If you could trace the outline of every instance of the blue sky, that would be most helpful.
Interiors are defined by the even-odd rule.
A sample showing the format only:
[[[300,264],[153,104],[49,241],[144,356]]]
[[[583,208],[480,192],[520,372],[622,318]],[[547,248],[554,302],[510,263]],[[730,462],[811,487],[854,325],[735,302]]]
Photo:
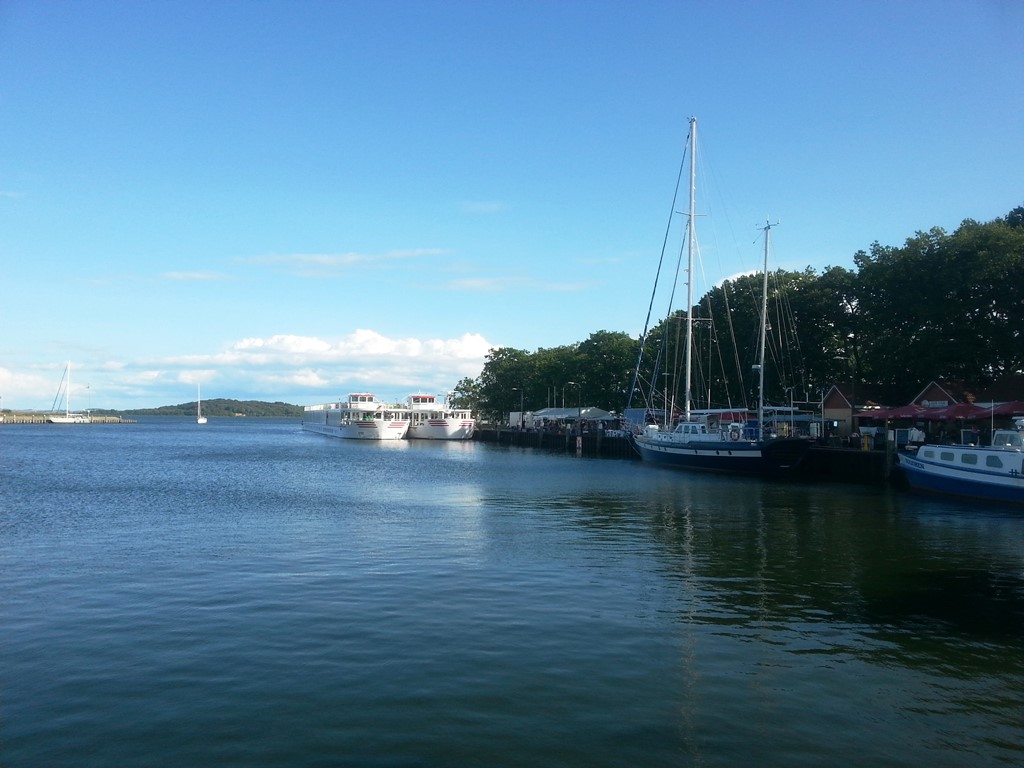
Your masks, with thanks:
[[[768,218],[783,223],[773,234],[773,267],[852,267],[852,255],[875,241],[896,246],[919,230],[1002,216],[1024,202],[1023,4],[1013,0],[954,2],[289,2],[61,2],[6,0],[0,6],[0,389],[4,408],[49,408],[67,360],[74,361],[75,407],[132,408],[187,402],[201,381],[204,396],[313,404],[362,390],[397,400],[414,391],[443,392],[479,372],[490,347],[533,349],[576,343],[601,330],[641,333],[690,115],[699,119],[698,226],[707,284],[759,266],[758,226]]]

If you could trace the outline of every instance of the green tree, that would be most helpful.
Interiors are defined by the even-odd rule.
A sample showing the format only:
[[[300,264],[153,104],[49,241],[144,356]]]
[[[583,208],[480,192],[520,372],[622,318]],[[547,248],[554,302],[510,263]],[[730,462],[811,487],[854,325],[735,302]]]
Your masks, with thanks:
[[[501,423],[510,411],[519,411],[520,395],[513,388],[522,387],[534,378],[534,366],[530,353],[524,350],[507,347],[491,349],[486,358],[484,366],[478,381],[478,416],[495,423]]]
[[[912,390],[933,379],[985,385],[1003,374],[1021,371],[1024,365],[1021,343],[1024,332],[1024,292],[1019,275],[1024,274],[1024,229],[999,220],[983,224],[966,219],[952,236],[938,228],[918,233],[898,249],[873,244],[870,254],[857,254],[860,305],[866,339],[867,377],[887,388],[894,402],[912,395]]]
[[[794,400],[807,401],[818,400],[826,388],[837,381],[849,380],[860,358],[859,352],[861,336],[857,276],[853,271],[839,267],[827,267],[819,277],[810,267],[794,283],[791,289],[790,300],[803,363],[802,375],[794,379],[797,395]]]
[[[475,413],[480,411],[480,388],[478,380],[465,377],[458,382],[453,391],[451,397],[451,401],[452,405],[458,408],[467,408]]]
[[[538,410],[545,407],[556,407],[562,405],[566,383],[575,380],[580,371],[580,362],[577,350],[579,345],[574,344],[551,348],[540,348],[534,355],[534,367],[535,377],[528,386],[529,396],[529,410]]]
[[[1019,206],[1007,214],[1004,221],[1010,227],[1016,229],[1024,229],[1024,206]]]
[[[829,384],[847,382],[878,388],[889,403],[903,402],[931,379],[953,380],[982,386],[1005,374],[1024,372],[1024,219],[1024,205],[989,223],[965,220],[952,235],[939,228],[916,233],[900,247],[873,245],[854,255],[855,270],[828,266],[820,276],[811,267],[799,272],[777,271],[769,275],[769,310],[764,391],[768,402],[815,401]],[[535,352],[507,349],[492,351],[477,382],[460,382],[460,392],[472,395],[479,413],[497,419],[519,408],[520,395],[528,411],[575,400],[571,382],[579,383],[582,400],[614,411],[624,406],[665,408],[665,398],[682,407],[686,311],[677,311],[648,331],[641,356],[638,341],[620,332],[598,331],[582,342]],[[756,371],[763,277],[749,274],[713,287],[693,309],[693,407],[751,407],[756,400]]]
[[[606,410],[620,412],[626,403],[633,376],[638,346],[638,342],[626,333],[601,330],[593,334],[577,348],[578,376],[585,405],[593,405]]]
[[[984,225],[967,219],[943,244],[942,255],[944,270],[950,275],[944,282],[947,289],[944,299],[953,311],[946,315],[947,335],[950,341],[944,368],[948,377],[967,382],[986,384],[1005,374],[1020,371],[1024,365],[1024,350],[1021,343],[1024,332],[1024,248],[1024,229],[999,220]]]

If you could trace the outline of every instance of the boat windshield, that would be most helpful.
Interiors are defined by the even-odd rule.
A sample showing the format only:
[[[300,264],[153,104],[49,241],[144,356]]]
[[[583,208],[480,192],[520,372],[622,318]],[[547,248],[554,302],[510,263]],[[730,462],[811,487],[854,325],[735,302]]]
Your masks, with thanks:
[[[992,447],[1011,448],[1024,448],[1024,434],[1018,432],[1007,430],[998,430],[993,434]]]
[[[706,425],[702,423],[688,422],[681,422],[675,427],[674,432],[677,434],[687,434],[691,435],[706,434],[707,432]]]

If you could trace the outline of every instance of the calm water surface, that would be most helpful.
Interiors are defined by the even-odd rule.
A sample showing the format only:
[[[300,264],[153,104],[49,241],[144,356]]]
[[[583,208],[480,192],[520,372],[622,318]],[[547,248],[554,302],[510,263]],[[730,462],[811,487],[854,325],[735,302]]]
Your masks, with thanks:
[[[0,426],[0,763],[4,766],[716,766],[971,766],[1024,764],[1024,514],[848,486],[795,486],[683,474],[622,460],[602,460],[477,444],[371,444],[303,434],[294,422],[150,420],[136,425]]]

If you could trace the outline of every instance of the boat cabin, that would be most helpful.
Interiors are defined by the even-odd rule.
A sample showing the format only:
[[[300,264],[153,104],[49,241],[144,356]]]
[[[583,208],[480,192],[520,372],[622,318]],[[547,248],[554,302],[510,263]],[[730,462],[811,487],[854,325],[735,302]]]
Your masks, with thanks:
[[[351,393],[348,397],[348,405],[372,405],[376,406],[378,403],[375,395],[364,393]]]
[[[695,436],[706,435],[708,432],[706,423],[698,422],[681,422],[674,428],[673,433],[678,435]]]
[[[437,396],[432,394],[413,394],[408,397],[408,407],[413,411],[425,415],[429,414],[433,418],[440,417],[442,409],[437,401]]]
[[[992,442],[992,447],[1014,449],[1024,449],[1024,433],[1011,430],[997,430],[993,433]]]

